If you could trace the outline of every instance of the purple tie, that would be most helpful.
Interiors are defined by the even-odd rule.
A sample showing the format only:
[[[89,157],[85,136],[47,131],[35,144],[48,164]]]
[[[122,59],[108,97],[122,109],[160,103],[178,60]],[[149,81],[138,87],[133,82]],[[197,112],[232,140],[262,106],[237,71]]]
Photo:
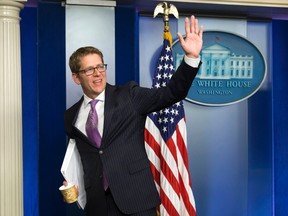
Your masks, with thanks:
[[[95,108],[97,103],[98,101],[100,101],[95,99],[90,101],[91,109],[88,115],[87,121],[86,124],[86,132],[88,137],[95,145],[95,146],[99,148],[101,145],[101,136],[98,129],[98,116]],[[104,189],[107,190],[108,186],[108,182],[106,177],[103,173],[103,179]]]
[[[95,107],[98,101],[99,100],[92,100],[91,102],[90,100],[91,109],[88,115],[87,121],[86,124],[86,132],[89,139],[94,142],[95,146],[99,148],[101,144],[101,136],[98,130],[98,116]]]

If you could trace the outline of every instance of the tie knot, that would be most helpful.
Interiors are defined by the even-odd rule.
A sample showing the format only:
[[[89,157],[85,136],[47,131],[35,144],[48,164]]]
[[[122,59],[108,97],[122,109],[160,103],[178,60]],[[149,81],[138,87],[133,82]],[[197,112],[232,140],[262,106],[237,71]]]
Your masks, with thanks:
[[[93,100],[92,100],[89,102],[91,106],[92,109],[96,108],[95,107],[95,106],[99,100],[95,99]]]

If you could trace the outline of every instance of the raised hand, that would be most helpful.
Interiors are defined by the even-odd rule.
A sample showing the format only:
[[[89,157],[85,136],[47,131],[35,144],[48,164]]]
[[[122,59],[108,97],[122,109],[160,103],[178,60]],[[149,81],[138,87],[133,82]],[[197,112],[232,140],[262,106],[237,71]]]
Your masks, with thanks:
[[[184,40],[183,36],[179,33],[177,33],[181,46],[187,57],[194,58],[198,58],[201,51],[203,43],[202,37],[203,35],[203,26],[198,27],[198,19],[194,18],[196,17],[192,15],[190,19],[190,22],[188,18],[185,18],[185,28],[186,36]]]

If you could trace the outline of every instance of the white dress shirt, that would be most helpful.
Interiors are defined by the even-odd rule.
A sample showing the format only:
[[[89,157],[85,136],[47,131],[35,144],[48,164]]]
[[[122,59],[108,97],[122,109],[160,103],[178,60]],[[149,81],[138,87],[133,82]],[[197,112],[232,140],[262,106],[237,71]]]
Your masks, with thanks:
[[[79,112],[75,125],[81,132],[87,136],[85,127],[89,112],[91,108],[91,106],[89,103],[92,99],[87,96],[84,93],[84,99],[79,111]],[[98,130],[102,138],[103,133],[104,119],[104,106],[105,94],[105,90],[97,96],[95,99],[99,100],[96,105],[96,110],[98,117]]]

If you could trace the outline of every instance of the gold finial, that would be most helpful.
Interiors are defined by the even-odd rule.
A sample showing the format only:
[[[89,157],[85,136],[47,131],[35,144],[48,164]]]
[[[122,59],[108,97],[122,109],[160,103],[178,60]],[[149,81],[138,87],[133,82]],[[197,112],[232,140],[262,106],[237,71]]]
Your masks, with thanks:
[[[169,14],[171,14],[178,19],[179,18],[179,14],[177,8],[172,4],[171,3],[169,7],[167,3],[168,2],[162,2],[164,3],[159,3],[154,10],[154,17],[153,15],[154,19],[159,13],[164,14],[163,19],[163,20],[165,24],[165,26],[168,26],[169,18]]]

